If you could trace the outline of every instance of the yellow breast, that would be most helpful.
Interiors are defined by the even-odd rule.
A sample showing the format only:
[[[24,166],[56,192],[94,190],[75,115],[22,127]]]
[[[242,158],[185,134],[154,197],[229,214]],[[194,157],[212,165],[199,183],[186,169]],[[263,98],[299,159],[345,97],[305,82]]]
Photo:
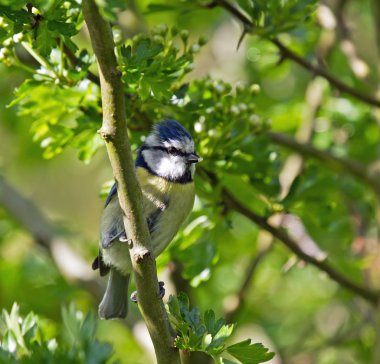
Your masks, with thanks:
[[[185,184],[170,182],[161,177],[153,175],[144,168],[138,167],[136,171],[139,183],[143,193],[143,207],[144,213],[147,218],[158,210],[161,210],[156,228],[151,234],[153,250],[156,257],[167,246],[174,237],[183,222],[191,211],[194,203],[195,193],[193,181]]]

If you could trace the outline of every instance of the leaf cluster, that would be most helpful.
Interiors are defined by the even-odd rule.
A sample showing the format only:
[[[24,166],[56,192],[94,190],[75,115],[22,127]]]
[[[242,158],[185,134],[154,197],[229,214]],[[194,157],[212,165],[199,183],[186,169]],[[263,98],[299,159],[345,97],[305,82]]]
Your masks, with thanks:
[[[308,22],[313,16],[317,5],[317,0],[246,0],[236,0],[234,1],[228,1],[230,5],[250,18],[252,24],[243,22],[244,30],[261,36],[271,38],[281,33],[291,31],[301,24]],[[157,2],[148,5],[147,14],[162,12],[173,12],[186,13],[193,12],[202,8],[214,7],[218,6],[223,7],[223,1],[193,0],[183,0],[175,4],[169,4]]]
[[[237,0],[236,4],[240,7],[251,17],[253,24],[253,32],[261,36],[272,37],[283,32],[288,32],[300,25],[310,20],[316,7],[317,1],[315,0],[285,0],[281,1],[275,0]]]
[[[5,2],[0,2],[0,20],[1,24],[0,33],[0,39],[2,59],[9,65],[13,63],[19,64],[15,50],[15,45],[21,42],[27,42],[44,57],[48,56],[56,45],[58,41],[64,43],[71,49],[76,50],[76,46],[71,39],[78,31],[83,21],[81,13],[80,4],[76,1],[72,0],[64,1],[55,0],[53,1],[34,1],[32,5],[25,7],[25,2],[16,1],[11,3]]]
[[[62,313],[64,328],[60,338],[51,337],[44,322],[31,311],[26,317],[20,316],[18,303],[14,303],[10,312],[3,309],[0,319],[0,335],[2,338],[0,345],[0,363],[8,364],[51,363],[71,363],[75,364],[86,363],[100,364],[108,362],[108,359],[112,353],[112,349],[109,344],[100,342],[94,338],[96,327],[96,320],[93,314],[88,314],[86,317],[72,305],[67,308],[63,308]]]
[[[144,102],[150,97],[160,101],[169,100],[172,96],[172,88],[174,84],[182,79],[186,74],[192,70],[193,54],[199,51],[204,42],[200,41],[190,45],[188,43],[188,33],[185,29],[180,32],[176,28],[172,28],[170,36],[167,26],[163,24],[153,29],[151,35],[139,35],[129,40],[124,44],[119,47],[119,61],[122,72],[122,78],[125,84],[127,93],[137,93],[140,99]],[[177,34],[183,50],[182,53],[175,41]]]
[[[233,335],[234,328],[234,324],[226,324],[225,320],[221,318],[216,320],[214,310],[207,310],[202,317],[198,308],[190,309],[189,299],[183,292],[176,296],[170,296],[167,308],[172,323],[177,331],[177,336],[175,340],[175,346],[180,349],[188,351],[201,351],[211,356],[216,363],[236,363],[224,358],[227,352],[243,364],[257,364],[265,362],[274,357],[274,353],[270,352],[261,343],[252,344],[250,339],[231,345],[227,346],[226,341]]]

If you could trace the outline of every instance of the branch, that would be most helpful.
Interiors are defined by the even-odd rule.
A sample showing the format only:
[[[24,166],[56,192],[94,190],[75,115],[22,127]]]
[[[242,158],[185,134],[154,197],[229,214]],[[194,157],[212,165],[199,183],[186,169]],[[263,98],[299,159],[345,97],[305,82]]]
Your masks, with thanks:
[[[74,53],[71,50],[64,42],[63,44],[63,51],[66,56],[70,62],[70,63],[72,67],[76,67],[78,63],[78,59]],[[87,74],[87,78],[92,82],[99,86],[100,86],[100,82],[99,77],[94,74],[90,71],[88,69]]]
[[[375,33],[376,38],[376,42],[378,57],[380,54],[379,55],[380,52],[380,4],[378,0],[372,0],[371,3],[372,3],[373,15],[373,22]]]
[[[326,79],[333,87],[342,92],[350,95],[365,103],[373,106],[380,107],[380,100],[374,98],[370,95],[365,94],[337,79],[323,68],[319,66],[309,62],[288,48],[277,38],[270,38],[269,41],[276,45],[281,53],[281,59],[290,59],[313,74],[318,75]],[[213,8],[218,6],[223,8],[242,22],[244,28],[244,32],[253,32],[254,28],[254,25],[251,19],[246,15],[237,7],[228,1],[226,0],[214,0],[206,7]]]
[[[366,172],[366,168],[361,164],[355,161],[345,158],[335,156],[329,152],[324,150],[318,149],[308,142],[299,142],[283,133],[267,132],[266,135],[275,143],[281,145],[297,152],[303,155],[310,156],[325,162],[340,170],[343,170],[357,177],[361,178],[365,178]]]
[[[341,40],[340,44],[342,52],[346,55],[347,59],[352,71],[356,77],[360,79],[364,79],[368,78],[369,74],[369,68],[367,64],[359,55],[353,38],[348,24],[347,23],[345,14],[346,12],[346,8],[349,2],[348,0],[339,0],[335,9],[331,8],[331,15],[336,17],[337,24]]]
[[[170,326],[164,306],[159,296],[158,282],[154,256],[153,256],[148,228],[142,209],[142,194],[136,178],[132,155],[127,133],[123,86],[114,51],[114,43],[110,26],[101,16],[94,0],[83,0],[83,7],[84,18],[88,28],[93,49],[97,59],[100,78],[103,112],[103,123],[100,133],[105,142],[114,175],[118,188],[118,198],[124,214],[124,223],[127,235],[131,240],[129,248],[139,299],[139,305],[155,349],[158,364],[180,363],[179,352],[174,347]],[[129,249],[126,244],[125,249]]]
[[[318,149],[309,143],[302,143],[297,141],[291,137],[281,133],[267,132],[267,136],[275,143],[290,149],[302,155],[312,157],[324,162],[336,169],[352,175],[360,179],[371,187],[379,196],[380,192],[380,186],[378,177],[376,173],[371,172],[372,167],[377,163],[375,162],[367,167],[356,161],[346,158],[334,156],[334,155],[327,151]]]
[[[325,273],[333,280],[342,286],[358,295],[372,304],[377,305],[380,301],[380,291],[376,291],[361,285],[351,280],[333,268],[327,258],[324,260],[319,260],[307,254],[298,246],[297,242],[288,235],[285,230],[275,227],[269,223],[266,218],[258,215],[244,206],[238,201],[227,191],[223,189],[223,197],[226,204],[249,219],[261,228],[267,231],[284,244],[301,259],[313,265]]]
[[[69,281],[73,281],[91,293],[97,298],[101,298],[102,289],[101,285],[93,279],[94,276],[86,261],[79,255],[74,252],[70,247],[65,236],[44,216],[39,208],[34,203],[23,196],[15,189],[0,175],[0,203],[11,216],[26,230],[32,235],[36,243],[46,251],[52,258],[63,277]],[[69,266],[66,262],[70,262]]]

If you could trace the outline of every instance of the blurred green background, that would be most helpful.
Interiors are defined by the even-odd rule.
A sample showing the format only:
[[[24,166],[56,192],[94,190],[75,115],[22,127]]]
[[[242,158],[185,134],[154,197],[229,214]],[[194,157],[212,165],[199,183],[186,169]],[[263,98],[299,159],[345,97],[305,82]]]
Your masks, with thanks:
[[[147,94],[128,106],[132,114],[139,108],[153,121],[163,117],[175,117],[189,128],[204,159],[196,180],[198,196],[193,213],[171,247],[158,259],[159,277],[166,282],[167,295],[186,290],[192,304],[204,311],[209,308],[237,325],[233,341],[250,338],[267,346],[277,354],[269,363],[310,364],[380,364],[380,308],[331,279],[320,269],[301,260],[284,245],[223,201],[225,188],[238,200],[277,226],[282,226],[307,254],[319,259],[328,256],[334,269],[365,288],[380,289],[379,209],[380,193],[376,186],[378,174],[380,116],[377,107],[338,90],[316,71],[306,69],[279,52],[271,40],[275,36],[302,58],[363,94],[375,98],[379,95],[379,44],[380,24],[375,0],[289,1],[235,1],[236,5],[257,21],[256,30],[244,37],[238,47],[243,28],[239,21],[221,7],[209,9],[202,1],[196,7],[189,2],[165,2],[168,11],[156,11],[155,1],[118,2],[117,16],[112,20],[115,32],[121,31],[125,40],[142,32],[148,34],[159,24],[189,30],[189,44],[199,45],[190,51],[192,71],[168,87],[174,91],[160,98]],[[0,188],[0,306],[9,312],[16,301],[23,317],[32,310],[37,315],[47,339],[61,335],[69,327],[62,318],[62,307],[71,307],[72,312],[95,312],[105,286],[105,279],[91,271],[91,262],[97,253],[99,220],[104,200],[104,192],[112,179],[112,173],[104,147],[100,143],[95,155],[84,162],[78,159],[78,144],[69,142],[50,156],[30,126],[50,113],[47,94],[35,94],[41,104],[33,100],[7,107],[15,97],[14,92],[30,74],[19,67],[2,63],[0,67]],[[113,359],[123,363],[154,363],[151,344],[137,307],[132,305],[126,322],[97,322],[96,337],[113,345]],[[285,148],[268,133],[275,132],[366,168],[364,178],[335,161],[318,157],[297,147]],[[140,120],[132,122],[131,131],[134,151],[151,127]],[[186,91],[194,104],[172,106],[170,99],[186,83],[191,84]],[[73,39],[80,49],[91,49],[87,31],[83,26]],[[19,58],[33,68],[38,68],[25,50],[17,49]],[[249,13],[253,3],[263,9],[261,14]],[[93,136],[101,122],[98,114],[91,131]],[[297,4],[286,13],[286,3]],[[39,1],[42,10],[52,6]],[[94,86],[93,96],[99,98],[99,90]],[[202,359],[190,359],[195,363],[208,362]],[[142,95],[142,84],[134,90]],[[209,39],[204,46],[199,37]],[[98,73],[93,63],[89,70]]]

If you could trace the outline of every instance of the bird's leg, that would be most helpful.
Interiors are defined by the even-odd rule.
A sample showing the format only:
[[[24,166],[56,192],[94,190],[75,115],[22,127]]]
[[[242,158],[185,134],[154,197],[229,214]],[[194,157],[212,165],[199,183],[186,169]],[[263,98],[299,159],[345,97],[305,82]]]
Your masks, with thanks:
[[[164,286],[166,284],[162,281],[160,281],[158,282],[159,286],[159,297],[161,300],[164,296],[165,294],[165,290]],[[138,302],[137,291],[133,291],[130,297],[130,298],[132,302],[136,303]]]

